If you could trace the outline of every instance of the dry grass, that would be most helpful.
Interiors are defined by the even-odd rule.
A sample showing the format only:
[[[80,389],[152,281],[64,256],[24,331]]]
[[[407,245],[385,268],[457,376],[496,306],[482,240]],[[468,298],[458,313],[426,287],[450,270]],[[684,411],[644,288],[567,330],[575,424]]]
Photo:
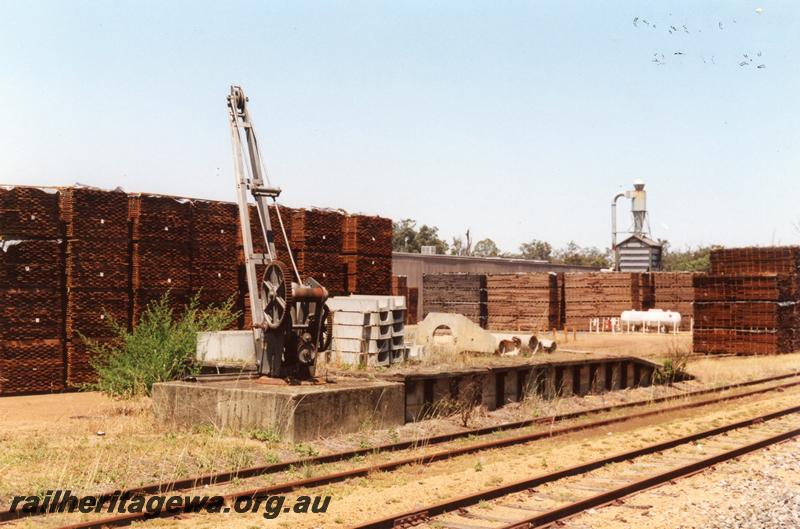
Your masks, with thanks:
[[[397,429],[377,431],[367,421],[357,434],[310,443],[300,447],[279,442],[271,432],[257,432],[256,439],[230,435],[212,428],[204,428],[189,432],[170,432],[153,419],[148,400],[129,402],[116,401],[95,393],[70,394],[1,398],[0,407],[0,507],[7,507],[10,495],[33,494],[56,488],[67,488],[78,494],[139,485],[193,475],[271,463],[301,456],[313,449],[321,453],[376,445],[401,439],[421,439],[437,434],[463,430],[464,415],[439,412],[434,419],[406,425]],[[779,374],[800,371],[800,353],[767,357],[691,358],[687,370],[698,379],[672,388],[652,387],[580,398],[572,397],[549,399],[541,395],[529,384],[524,401],[491,413],[474,406],[465,420],[470,427],[481,426],[654,397],[706,386],[734,383]],[[680,347],[682,336],[676,341],[664,336],[599,335],[621,352],[623,342],[629,342],[628,347],[645,342],[659,343],[659,350],[669,352],[670,347]],[[587,346],[588,337],[579,336],[577,346]]]
[[[149,399],[130,402],[115,401],[97,393],[79,393],[75,394],[0,398],[0,468],[3,478],[0,482],[0,507],[6,507],[11,496],[21,494],[35,494],[54,489],[70,489],[75,493],[89,493],[120,487],[126,487],[277,461],[281,451],[289,448],[240,437],[225,435],[211,428],[203,428],[189,432],[168,432],[152,418]]]
[[[716,358],[712,356],[706,357],[693,357],[688,364],[688,371],[700,381],[706,384],[717,385],[740,382],[792,372],[800,372],[800,353],[787,354],[770,356],[751,356]]]

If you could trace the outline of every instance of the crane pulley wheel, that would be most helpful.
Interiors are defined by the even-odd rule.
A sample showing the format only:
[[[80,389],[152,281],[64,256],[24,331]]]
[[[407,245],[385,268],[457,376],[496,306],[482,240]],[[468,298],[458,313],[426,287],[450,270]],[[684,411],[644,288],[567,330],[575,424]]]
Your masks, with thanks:
[[[240,87],[234,87],[232,91],[233,101],[232,100],[233,108],[242,113],[244,112],[247,99]]]

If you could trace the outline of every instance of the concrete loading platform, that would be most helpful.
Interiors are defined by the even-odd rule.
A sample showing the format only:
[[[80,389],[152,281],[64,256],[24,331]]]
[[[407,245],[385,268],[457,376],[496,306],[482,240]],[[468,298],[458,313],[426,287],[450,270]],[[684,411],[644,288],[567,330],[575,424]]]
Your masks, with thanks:
[[[581,395],[652,385],[658,365],[648,360],[627,356],[593,355],[561,352],[524,358],[483,357],[473,359],[478,365],[467,367],[448,366],[424,367],[402,366],[382,371],[331,371],[327,382],[316,384],[289,385],[280,380],[255,378],[252,374],[229,375],[155,384],[153,390],[153,406],[158,420],[179,429],[207,425],[223,430],[245,432],[256,430],[269,431],[290,443],[356,432],[368,427],[374,429],[390,428],[430,417],[453,401],[458,401],[467,387],[473,392],[473,402],[491,410],[522,400],[529,395],[538,395],[545,399]]]
[[[161,422],[179,428],[190,428],[207,424],[221,430],[246,432],[255,430],[268,431],[291,443],[359,431],[367,425],[371,428],[386,428],[403,425],[404,421],[404,387],[401,383],[385,380],[343,379],[317,384],[290,385],[269,379],[262,380],[246,375],[215,380],[199,378],[196,382],[179,381],[158,383],[153,386],[153,405],[156,417]]]
[[[405,421],[410,422],[426,418],[446,400],[459,398],[466,383],[480,384],[479,396],[480,403],[491,411],[508,403],[522,401],[526,395],[536,394],[544,398],[566,397],[573,395],[581,396],[628,388],[645,387],[653,384],[658,364],[638,357],[606,356],[602,357],[560,353],[555,355],[558,359],[542,356],[504,361],[477,367],[450,367],[408,368],[368,375],[382,380],[400,383],[404,386]]]

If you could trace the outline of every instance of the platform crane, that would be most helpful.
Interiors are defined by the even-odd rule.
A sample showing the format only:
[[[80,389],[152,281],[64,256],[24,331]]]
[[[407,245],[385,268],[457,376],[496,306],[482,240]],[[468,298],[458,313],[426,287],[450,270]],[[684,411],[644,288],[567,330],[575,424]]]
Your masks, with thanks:
[[[227,101],[230,121],[238,207],[242,237],[247,282],[253,326],[253,334],[259,375],[294,380],[313,379],[318,355],[329,348],[332,336],[332,317],[325,303],[328,297],[328,290],[311,276],[303,279],[297,270],[277,200],[282,189],[272,186],[263,164],[253,123],[248,107],[248,99],[240,86],[232,86]],[[292,269],[277,257],[269,211],[270,206],[274,208],[287,248],[287,256]],[[248,201],[249,195],[254,197],[265,253],[255,253]]]

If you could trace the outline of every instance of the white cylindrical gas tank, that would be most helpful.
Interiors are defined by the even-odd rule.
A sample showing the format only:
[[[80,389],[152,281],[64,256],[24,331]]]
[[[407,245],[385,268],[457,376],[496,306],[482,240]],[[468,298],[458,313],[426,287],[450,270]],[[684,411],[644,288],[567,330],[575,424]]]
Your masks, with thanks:
[[[622,312],[620,319],[623,325],[632,326],[645,325],[651,327],[656,327],[661,325],[678,327],[680,325],[682,318],[680,313],[671,311],[665,311],[661,309],[651,309],[644,311],[631,310]]]
[[[638,325],[644,322],[644,312],[635,310],[629,310],[627,311],[623,311],[620,318],[621,323],[625,325]]]
[[[680,313],[671,311],[665,311],[661,309],[649,309],[647,312],[643,313],[646,324],[653,326],[664,325],[676,327],[680,325],[682,317]]]

